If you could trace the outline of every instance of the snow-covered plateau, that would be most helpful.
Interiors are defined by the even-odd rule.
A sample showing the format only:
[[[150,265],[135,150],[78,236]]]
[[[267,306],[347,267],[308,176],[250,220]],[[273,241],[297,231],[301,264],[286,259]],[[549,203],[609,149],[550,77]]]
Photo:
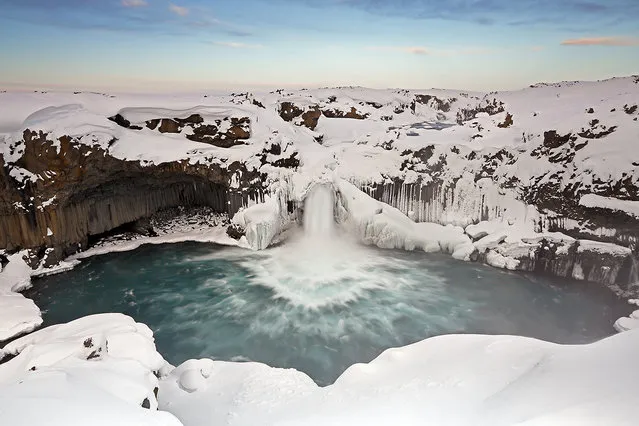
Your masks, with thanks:
[[[260,250],[286,239],[288,230],[301,223],[306,199],[318,185],[330,192],[336,229],[377,247],[447,253],[462,261],[482,262],[495,267],[600,283],[624,298],[639,297],[639,76],[597,81],[542,84],[511,92],[471,93],[448,90],[376,90],[352,87],[254,93],[148,95],[9,91],[0,93],[0,340],[9,342],[0,352],[0,420],[8,425],[73,424],[77,423],[139,425],[347,424],[552,425],[633,425],[639,422],[636,361],[639,349],[639,311],[615,322],[620,334],[590,345],[563,346],[520,337],[443,336],[386,352],[370,364],[354,365],[332,385],[321,389],[304,373],[252,363],[239,364],[193,359],[174,369],[157,353],[150,329],[118,313],[92,317],[35,331],[43,322],[39,308],[19,292],[31,286],[30,277],[68,270],[87,256],[132,249],[147,243],[202,241]]]

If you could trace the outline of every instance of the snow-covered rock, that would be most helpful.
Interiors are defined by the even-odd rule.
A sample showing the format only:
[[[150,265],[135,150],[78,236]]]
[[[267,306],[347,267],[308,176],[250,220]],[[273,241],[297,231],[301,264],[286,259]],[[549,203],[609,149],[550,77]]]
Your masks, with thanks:
[[[56,425],[83,424],[88,421],[100,425],[180,425],[178,421],[166,413],[158,413],[156,396],[159,383],[158,377],[169,372],[171,368],[156,350],[151,330],[145,325],[141,324],[122,314],[101,314],[82,318],[62,325],[51,326],[10,342],[0,352],[0,360],[6,356],[10,359],[0,365],[0,411],[5,424]]]
[[[157,406],[155,394],[158,383],[157,377],[168,372],[171,368],[156,350],[151,330],[144,324],[137,323],[130,318],[121,314],[100,314],[81,318],[66,324],[51,326],[32,333],[8,343],[0,352],[0,358],[9,357],[8,361],[0,365],[0,387],[30,380],[36,381],[53,373],[60,373],[61,377],[70,375],[78,378],[86,385],[91,385],[118,398],[136,405],[147,404],[151,409]]]
[[[543,425],[572,424],[584,426],[602,424],[632,425],[639,414],[639,396],[636,391],[639,370],[634,368],[639,344],[639,329],[620,334],[596,343],[580,346],[563,346],[521,337],[457,335],[432,338],[403,348],[389,349],[369,364],[354,364],[332,385],[320,389],[305,375],[293,370],[281,370],[254,363],[232,363],[205,361],[189,361],[176,369],[160,384],[160,408],[174,414],[187,426],[228,425],[339,425],[386,425],[390,423],[406,425],[440,424],[453,425]]]
[[[8,257],[8,263],[0,272],[0,342],[7,340],[15,336],[32,331],[42,324],[42,320],[40,311],[33,301],[23,296],[19,292],[31,286],[30,278],[33,271],[27,264],[23,258],[27,253],[23,251],[14,254]]]

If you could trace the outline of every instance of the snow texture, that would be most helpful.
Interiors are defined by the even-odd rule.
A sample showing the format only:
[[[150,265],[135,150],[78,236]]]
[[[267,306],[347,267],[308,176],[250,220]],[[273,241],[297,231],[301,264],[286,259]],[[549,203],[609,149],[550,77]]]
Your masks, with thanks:
[[[18,252],[8,257],[9,263],[0,272],[0,341],[7,340],[15,336],[32,331],[43,323],[39,309],[32,300],[28,299],[21,294],[19,292],[31,286],[30,277],[33,272],[23,258],[26,252]]]
[[[0,359],[9,356],[9,360],[0,365],[0,410],[5,425],[27,424],[31,426],[84,424],[90,418],[91,424],[106,425],[157,425],[176,426],[181,424],[169,414],[156,412],[157,404],[155,393],[159,385],[158,376],[169,373],[170,367],[156,350],[151,330],[146,325],[137,323],[129,317],[121,314],[102,314],[85,317],[62,325],[51,326],[10,342],[0,352]]]
[[[589,194],[581,197],[580,201],[580,205],[592,208],[600,208],[609,210],[622,212],[634,217],[639,218],[639,201],[629,200],[622,200],[615,198],[601,196],[593,194]]]
[[[228,425],[384,425],[391,424],[414,425],[531,425],[536,426],[565,425],[634,425],[639,414],[639,398],[636,389],[639,372],[635,367],[639,337],[637,330],[623,333],[593,344],[581,346],[563,346],[521,337],[458,335],[435,337],[406,347],[387,350],[370,364],[354,364],[331,386],[319,388],[305,375],[294,370],[277,369],[254,363],[230,363],[205,360],[191,360],[178,367],[160,385],[160,408],[172,412],[187,426]]]

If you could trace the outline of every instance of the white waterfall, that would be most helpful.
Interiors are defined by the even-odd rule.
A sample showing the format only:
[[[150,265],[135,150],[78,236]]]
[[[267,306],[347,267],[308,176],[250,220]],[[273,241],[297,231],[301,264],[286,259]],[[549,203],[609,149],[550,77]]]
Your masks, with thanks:
[[[305,200],[305,204],[303,221],[305,237],[314,239],[321,238],[330,237],[334,235],[334,192],[329,185],[319,184],[313,187]]]

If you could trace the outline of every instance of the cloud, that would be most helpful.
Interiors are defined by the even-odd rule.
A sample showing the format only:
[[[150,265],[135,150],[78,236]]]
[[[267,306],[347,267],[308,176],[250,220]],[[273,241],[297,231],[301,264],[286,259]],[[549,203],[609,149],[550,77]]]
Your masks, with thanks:
[[[229,42],[220,41],[216,42],[213,42],[214,45],[220,46],[237,49],[254,49],[261,48],[264,46],[257,44],[251,44],[236,42]]]
[[[121,0],[121,5],[124,7],[134,8],[147,6],[148,4],[146,0]]]
[[[417,55],[425,55],[429,54],[429,50],[425,47],[419,46],[372,46],[367,49],[374,50],[380,50],[395,51],[407,53]]]
[[[581,31],[596,26],[610,26],[620,23],[630,23],[635,24],[639,15],[639,1],[635,0],[284,0],[293,3],[304,2],[309,5],[323,9],[328,6],[358,9],[372,14],[384,16],[394,16],[422,20],[444,20],[466,22],[482,25],[509,25],[535,27],[565,28],[569,26]]]
[[[639,38],[635,37],[586,37],[584,38],[569,39],[561,42],[561,45],[568,46],[592,46],[596,45],[603,46],[639,46]]]
[[[169,10],[173,13],[180,16],[184,17],[188,15],[190,11],[187,7],[179,6],[171,3],[169,6]]]

